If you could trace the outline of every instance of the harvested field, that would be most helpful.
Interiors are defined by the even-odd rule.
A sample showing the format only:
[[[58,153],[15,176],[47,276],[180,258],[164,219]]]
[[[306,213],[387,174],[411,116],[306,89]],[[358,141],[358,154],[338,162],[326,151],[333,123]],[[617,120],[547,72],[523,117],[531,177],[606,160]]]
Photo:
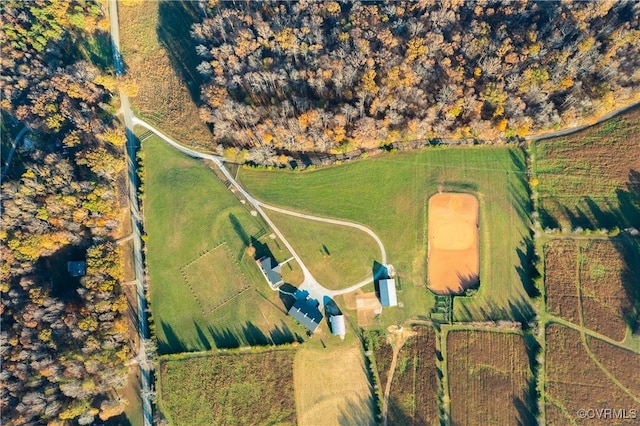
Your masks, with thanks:
[[[333,347],[316,349],[307,347],[301,349],[297,352],[294,363],[294,382],[296,410],[298,414],[298,426],[316,426],[320,424],[332,425],[337,424],[355,424],[364,426],[375,424],[372,390],[364,364],[364,355],[357,339],[353,339],[351,344],[346,342]]]
[[[580,326],[580,300],[582,305],[582,315],[584,326],[617,341],[621,341],[625,338],[629,323],[636,318],[638,295],[640,290],[639,273],[631,266],[639,264],[637,243],[630,240],[553,240],[545,246],[545,283],[547,308],[549,312]]]
[[[551,313],[579,325],[579,308],[577,286],[577,264],[578,248],[574,240],[554,240],[545,245],[544,249],[545,263],[545,282],[546,302],[547,310]]]
[[[447,336],[447,357],[449,392],[451,403],[451,423],[457,425],[482,425],[535,424],[535,417],[529,404],[529,386],[532,378],[526,344],[522,335],[510,333],[482,331],[450,331]]]
[[[477,285],[479,281],[478,201],[475,196],[468,194],[441,193],[432,196],[429,200],[428,219],[428,287],[437,294],[460,294],[466,289]]]
[[[634,309],[633,302],[638,303],[638,295],[640,291],[639,271],[632,269],[638,269],[640,262],[637,255],[637,249],[634,242],[630,242],[603,240],[594,240],[581,245],[580,281],[584,326],[599,333],[618,341],[622,341],[626,335],[628,325],[636,316]]]
[[[553,323],[546,328],[546,368],[545,411],[547,425],[581,424],[585,421],[578,416],[578,409],[626,409],[628,414],[630,409],[639,409],[640,405],[612,381],[608,376],[590,357],[583,345],[580,334],[576,331]],[[599,342],[596,350],[603,352],[595,357],[601,362],[615,351],[620,351],[611,362],[620,365],[630,375],[637,375],[638,362],[633,360],[633,354]],[[637,419],[590,418],[588,425],[637,424]],[[619,357],[624,352],[624,358]],[[615,374],[617,379],[622,379]],[[636,395],[640,392],[637,388]]]
[[[631,155],[640,149],[640,107],[621,116],[617,117],[573,135],[536,142],[533,146],[534,169],[536,188],[539,195],[538,209],[541,217],[543,227],[570,229],[577,227],[589,228],[640,227],[640,155]]]
[[[436,338],[434,328],[425,326],[417,326],[412,329],[417,334],[408,338],[399,353],[390,391],[388,420],[391,425],[415,426],[422,425],[440,425],[438,402],[438,378],[436,366]]]
[[[160,365],[161,398],[160,405],[163,412],[176,425],[234,425],[265,424],[296,425],[293,382],[293,365],[296,352],[292,350],[271,350],[258,353],[232,353],[216,355],[202,355],[179,359],[162,359]]]

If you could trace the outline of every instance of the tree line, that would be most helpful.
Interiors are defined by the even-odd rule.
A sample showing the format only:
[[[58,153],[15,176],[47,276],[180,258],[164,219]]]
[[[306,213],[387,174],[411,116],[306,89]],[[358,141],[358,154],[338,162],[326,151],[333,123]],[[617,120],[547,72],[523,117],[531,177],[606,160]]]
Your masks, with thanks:
[[[214,142],[227,147],[250,148],[246,159],[276,163],[275,150],[306,151],[347,151],[357,147],[373,147],[386,143],[438,137],[505,138],[571,125],[594,117],[637,98],[640,58],[640,6],[635,2],[478,2],[420,0],[391,2],[281,1],[245,2],[198,1],[202,20],[191,26],[197,54],[203,59],[197,69],[206,79],[201,88],[200,117],[213,128]]]
[[[0,375],[0,402],[3,418],[11,424],[63,424],[69,421],[86,424],[121,414],[127,401],[115,392],[125,384],[127,375],[126,361],[130,359],[127,320],[128,304],[121,287],[123,276],[121,253],[113,238],[121,227],[121,212],[126,205],[124,165],[124,133],[112,115],[111,97],[118,83],[109,66],[108,21],[101,3],[81,0],[22,1],[8,0],[0,3],[1,77],[3,129],[8,129],[10,124],[28,125],[32,130],[25,138],[2,183],[2,229],[0,233],[0,279],[2,326],[0,337],[2,364]],[[74,278],[67,270],[67,261],[86,261],[86,275]],[[9,132],[3,131],[3,148],[8,145]]]

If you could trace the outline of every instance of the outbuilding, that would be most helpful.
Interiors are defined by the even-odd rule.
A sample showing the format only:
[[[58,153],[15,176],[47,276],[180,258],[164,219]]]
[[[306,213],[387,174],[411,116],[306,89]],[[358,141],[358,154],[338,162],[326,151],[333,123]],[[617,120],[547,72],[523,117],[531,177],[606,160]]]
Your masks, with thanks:
[[[86,275],[86,263],[83,261],[71,261],[67,262],[67,267],[69,274],[73,277],[81,277],[85,275]]]
[[[345,320],[344,315],[335,315],[331,316],[329,320],[331,325],[331,331],[333,335],[341,336],[341,337],[345,336],[346,332]]]
[[[383,279],[379,281],[380,302],[383,307],[397,306],[397,299],[395,283],[394,279]]]

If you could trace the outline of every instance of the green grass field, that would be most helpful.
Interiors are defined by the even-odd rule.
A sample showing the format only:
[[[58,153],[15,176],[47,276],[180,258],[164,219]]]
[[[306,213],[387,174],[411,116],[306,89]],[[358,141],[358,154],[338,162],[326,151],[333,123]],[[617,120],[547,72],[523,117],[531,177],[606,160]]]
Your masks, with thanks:
[[[368,235],[358,229],[294,217],[266,209],[267,214],[292,245],[316,279],[325,287],[331,289],[338,289],[347,287],[372,276],[372,269],[375,261],[380,262],[381,253],[375,241]]]
[[[246,246],[255,238],[262,244],[266,244],[279,262],[291,256],[277,240],[271,240],[261,221],[247,211],[205,164],[181,154],[154,136],[144,141],[144,197],[145,229],[148,235],[147,247],[150,282],[150,301],[160,353],[203,350],[215,347],[231,347],[297,340],[305,332],[287,317],[278,293],[271,291],[254,261],[246,252]],[[209,294],[216,304],[230,295],[238,295],[206,315],[198,304],[198,297],[206,298],[206,288],[218,287],[215,294]],[[217,259],[216,262],[229,262],[235,265],[224,269],[209,263],[211,254],[206,252],[221,244],[225,244],[226,259]],[[283,275],[287,281],[295,281],[301,274],[296,264],[283,266]],[[197,297],[190,291],[182,271],[188,276],[188,281],[199,288]],[[251,288],[238,294],[239,290],[248,284]],[[204,263],[192,262],[203,255]]]
[[[293,386],[293,363],[296,351],[291,349],[285,350],[272,350],[248,353],[232,353],[213,355],[201,354],[180,358],[165,358],[160,361],[160,409],[174,425],[248,425],[252,424],[271,425],[296,425],[295,401]]]
[[[249,288],[246,277],[237,264],[233,256],[225,244],[221,244],[206,252],[182,268],[183,276],[199,305],[205,315],[213,312],[234,297],[236,297]],[[210,279],[203,279],[203,277],[210,277]]]
[[[527,280],[523,267],[526,245],[529,241],[528,220],[529,205],[523,154],[515,148],[493,147],[474,147],[470,148],[437,148],[408,153],[386,154],[379,157],[340,166],[305,172],[264,171],[244,168],[239,171],[240,180],[254,196],[272,204],[322,216],[349,220],[367,225],[380,236],[387,250],[389,260],[395,267],[403,283],[403,291],[409,293],[415,290],[410,301],[394,320],[420,315],[428,315],[434,299],[427,295],[425,284],[426,277],[427,219],[426,204],[429,197],[438,191],[440,184],[445,191],[475,193],[480,201],[481,283],[478,293],[474,297],[456,299],[454,308],[456,320],[518,318],[530,315],[531,311],[524,285]]]

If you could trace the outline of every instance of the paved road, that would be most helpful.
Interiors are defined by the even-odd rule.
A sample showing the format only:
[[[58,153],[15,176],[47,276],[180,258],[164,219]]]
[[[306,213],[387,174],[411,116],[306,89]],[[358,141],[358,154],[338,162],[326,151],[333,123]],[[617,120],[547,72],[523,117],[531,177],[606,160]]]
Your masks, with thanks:
[[[149,338],[149,334],[147,318],[147,304],[144,287],[145,275],[143,259],[141,234],[142,226],[142,219],[140,215],[137,188],[136,139],[133,133],[133,116],[127,96],[120,90],[121,110],[123,114],[127,139],[126,149],[127,155],[129,186],[129,201],[131,214],[132,228],[134,266],[137,302],[137,325],[139,336],[138,355],[141,377],[141,396],[143,407],[144,426],[151,426],[153,422],[153,415],[152,402],[153,394],[151,382],[152,366],[145,349],[144,341]],[[113,59],[116,73],[119,77],[124,74],[124,66],[120,52],[120,45],[117,0],[109,0],[109,9],[113,50]]]
[[[25,126],[18,134],[12,144],[12,148],[7,157],[6,164],[1,174],[1,177],[4,177],[8,171],[9,168],[16,149],[18,147],[26,133],[31,130],[29,126],[25,125]]]
[[[299,265],[303,273],[303,281],[299,288],[308,292],[311,297],[319,301],[322,306],[325,295],[332,298],[338,295],[349,293],[372,282],[373,277],[364,280],[345,289],[337,290],[330,290],[321,285],[313,276],[301,258],[282,233],[266,214],[263,209],[273,210],[281,213],[302,218],[356,228],[370,235],[377,243],[381,252],[381,263],[386,264],[387,260],[386,251],[382,242],[376,234],[365,226],[345,221],[318,217],[276,207],[257,200],[248,193],[234,178],[224,165],[224,159],[220,156],[204,153],[185,147],[146,122],[133,116],[133,124],[142,126],[154,132],[165,141],[180,151],[192,157],[210,160],[215,164],[231,184],[263,218],[272,230],[288,249]]]
[[[553,132],[543,134],[526,136],[523,138],[526,140],[540,140],[563,136],[573,134],[588,128],[594,126],[630,110],[640,105],[640,102],[636,102],[617,110],[611,112],[603,116],[595,122],[595,123],[568,128]]]

